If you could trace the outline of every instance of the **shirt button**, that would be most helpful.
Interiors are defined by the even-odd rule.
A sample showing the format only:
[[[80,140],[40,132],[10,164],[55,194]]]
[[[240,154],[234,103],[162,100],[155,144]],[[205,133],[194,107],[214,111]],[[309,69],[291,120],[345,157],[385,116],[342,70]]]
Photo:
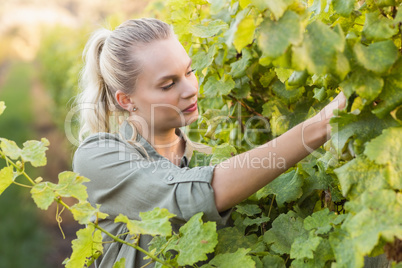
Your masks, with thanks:
[[[172,181],[174,178],[173,174],[172,176],[171,174],[167,179],[170,181]]]

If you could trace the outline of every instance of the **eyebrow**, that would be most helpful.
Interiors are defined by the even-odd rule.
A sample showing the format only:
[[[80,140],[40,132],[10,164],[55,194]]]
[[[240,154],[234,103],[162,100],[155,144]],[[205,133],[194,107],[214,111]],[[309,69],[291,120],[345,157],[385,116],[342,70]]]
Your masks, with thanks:
[[[158,79],[158,82],[160,82],[164,80],[171,79],[179,77],[178,76],[174,74],[175,75],[167,75],[162,77]],[[192,60],[190,57],[190,61],[186,69],[187,69],[191,66],[192,62]]]

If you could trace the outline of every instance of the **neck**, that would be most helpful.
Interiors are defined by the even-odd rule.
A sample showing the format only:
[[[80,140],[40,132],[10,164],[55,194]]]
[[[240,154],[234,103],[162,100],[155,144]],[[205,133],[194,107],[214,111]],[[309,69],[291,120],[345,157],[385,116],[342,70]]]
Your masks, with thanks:
[[[184,149],[185,145],[184,140],[180,137],[176,135],[176,129],[173,128],[166,131],[154,131],[153,135],[149,135],[149,139],[148,141],[154,148],[159,154],[170,160],[173,164],[179,165],[182,157],[184,153]]]

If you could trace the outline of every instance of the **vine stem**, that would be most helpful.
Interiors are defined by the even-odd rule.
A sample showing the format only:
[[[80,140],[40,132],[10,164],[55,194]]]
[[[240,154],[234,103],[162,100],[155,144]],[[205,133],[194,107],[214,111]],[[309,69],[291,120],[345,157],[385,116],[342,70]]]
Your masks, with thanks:
[[[5,159],[7,163],[11,164],[12,166],[16,168],[17,171],[21,172],[22,176],[23,174],[25,178],[26,177],[31,184],[34,185],[36,184],[29,176],[24,170],[22,170],[11,160],[0,150],[0,152],[1,156]]]
[[[99,230],[104,233],[110,237],[115,241],[126,245],[132,247],[148,256],[149,257],[154,261],[158,262],[164,265],[169,267],[173,268],[175,267],[171,265],[162,260],[155,256],[138,246],[134,244],[132,244],[121,239],[119,237],[112,234],[101,227],[97,224],[94,224],[95,228]]]
[[[234,96],[229,94],[230,95],[226,95],[229,97],[233,100],[239,103],[250,112],[261,117],[262,117],[266,118],[264,116],[256,111],[245,103],[241,101]]]

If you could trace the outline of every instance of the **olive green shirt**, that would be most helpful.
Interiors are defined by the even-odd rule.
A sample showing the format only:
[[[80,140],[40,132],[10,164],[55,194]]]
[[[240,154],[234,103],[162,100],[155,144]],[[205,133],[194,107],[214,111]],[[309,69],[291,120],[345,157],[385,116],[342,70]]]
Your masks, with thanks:
[[[204,212],[204,221],[215,221],[218,226],[225,225],[229,219],[231,210],[219,213],[216,208],[214,198],[214,193],[211,183],[215,166],[204,166],[193,168],[188,167],[192,154],[194,150],[206,153],[211,153],[211,147],[190,141],[180,129],[176,129],[176,134],[184,139],[186,145],[184,155],[181,159],[180,167],[175,165],[157,152],[142,136],[138,135],[137,139],[149,155],[149,160],[141,149],[125,140],[132,136],[132,127],[126,123],[120,128],[120,134],[100,133],[94,134],[86,138],[75,152],[73,163],[73,170],[90,179],[90,182],[86,183],[89,201],[92,205],[101,204],[101,211],[110,214],[108,218],[99,222],[100,226],[115,235],[123,234],[128,232],[125,223],[114,223],[114,218],[121,213],[133,220],[140,220],[139,213],[149,211],[156,207],[165,208],[177,216],[172,219],[173,231],[178,233],[178,228],[198,212]],[[122,258],[126,259],[126,267],[140,267],[150,261],[143,259],[143,254],[128,246],[118,243],[105,243],[103,255],[95,261],[95,266],[101,268],[112,267],[115,262]],[[139,246],[146,249],[152,237],[144,235],[140,237]],[[133,242],[128,234],[120,237],[129,242]],[[108,237],[104,236],[104,241],[112,240]]]

